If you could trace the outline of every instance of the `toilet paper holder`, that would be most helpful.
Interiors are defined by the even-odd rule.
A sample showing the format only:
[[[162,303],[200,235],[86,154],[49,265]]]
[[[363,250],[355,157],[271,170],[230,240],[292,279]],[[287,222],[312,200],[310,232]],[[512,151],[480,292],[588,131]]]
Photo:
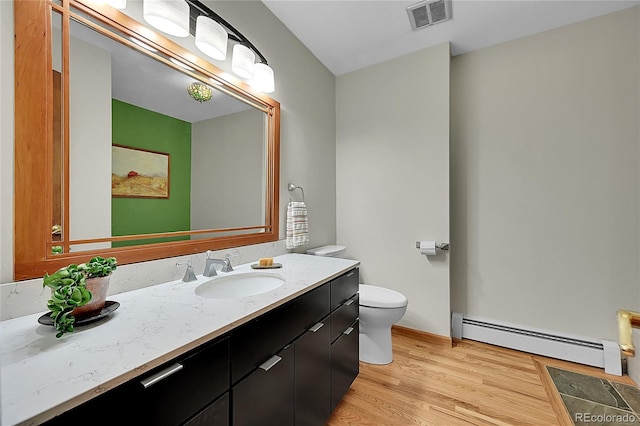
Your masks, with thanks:
[[[450,243],[436,243],[436,248],[442,250],[449,250]],[[416,241],[416,248],[419,249],[420,247],[420,241]]]

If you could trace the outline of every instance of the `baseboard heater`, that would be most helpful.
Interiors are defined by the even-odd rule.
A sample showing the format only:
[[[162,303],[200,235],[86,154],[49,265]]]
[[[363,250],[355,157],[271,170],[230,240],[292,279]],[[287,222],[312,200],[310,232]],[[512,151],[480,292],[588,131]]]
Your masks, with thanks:
[[[510,324],[476,317],[472,317],[457,313],[452,313],[452,337],[459,339],[468,339],[525,352],[601,368],[604,368],[606,373],[621,376],[622,372],[621,355],[619,345],[615,342],[603,340],[593,340]]]

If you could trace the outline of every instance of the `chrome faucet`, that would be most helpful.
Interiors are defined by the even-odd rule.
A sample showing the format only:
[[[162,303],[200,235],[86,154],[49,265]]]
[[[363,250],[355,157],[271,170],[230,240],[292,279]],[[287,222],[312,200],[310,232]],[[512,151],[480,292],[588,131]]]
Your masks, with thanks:
[[[197,279],[193,269],[191,260],[189,260],[189,261],[176,263],[176,267],[182,266],[183,265],[187,265],[186,271],[184,276],[182,280],[185,282],[196,281]]]
[[[231,264],[230,256],[227,252],[224,259],[218,259],[210,258],[211,251],[207,251],[207,256],[206,260],[205,269],[203,275],[207,277],[216,276],[217,274],[215,264],[222,265],[221,272],[230,272],[234,270]]]

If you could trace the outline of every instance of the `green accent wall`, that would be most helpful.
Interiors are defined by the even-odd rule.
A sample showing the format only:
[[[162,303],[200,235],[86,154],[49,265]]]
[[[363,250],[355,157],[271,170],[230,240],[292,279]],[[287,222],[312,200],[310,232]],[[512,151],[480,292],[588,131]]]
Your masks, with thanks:
[[[191,150],[191,124],[174,118],[113,99],[112,104],[112,132],[114,144],[166,153],[170,154],[169,161],[169,199],[121,198],[112,198],[112,236],[190,230]],[[155,242],[161,242],[190,239],[188,236],[162,239],[147,239],[139,241],[114,242],[112,247],[116,247]]]

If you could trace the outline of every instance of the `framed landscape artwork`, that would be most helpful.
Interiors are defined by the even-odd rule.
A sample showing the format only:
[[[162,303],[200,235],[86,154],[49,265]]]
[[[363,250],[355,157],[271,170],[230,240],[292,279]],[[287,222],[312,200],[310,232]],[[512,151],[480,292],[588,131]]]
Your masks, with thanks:
[[[113,144],[112,149],[112,197],[145,198],[169,198],[169,154]]]

